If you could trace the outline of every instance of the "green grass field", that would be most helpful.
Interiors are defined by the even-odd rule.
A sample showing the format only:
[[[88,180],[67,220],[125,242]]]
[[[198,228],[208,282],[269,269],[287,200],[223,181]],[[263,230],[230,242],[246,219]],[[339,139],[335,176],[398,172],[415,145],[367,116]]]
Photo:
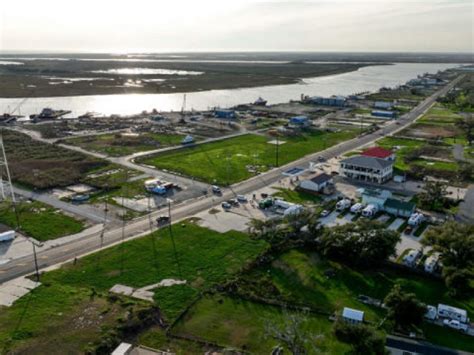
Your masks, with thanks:
[[[377,141],[377,145],[378,145],[384,148],[394,150],[396,153],[396,159],[394,167],[401,171],[406,171],[409,169],[409,165],[404,161],[404,156],[419,148],[420,148],[427,143],[422,141],[402,138],[392,137],[386,137],[382,139]],[[394,149],[398,147],[400,149]]]
[[[46,241],[81,232],[85,226],[83,222],[67,215],[47,205],[37,201],[29,203],[26,202],[18,203],[17,208],[21,232],[39,241]],[[17,224],[15,213],[12,205],[4,202],[0,204],[0,223],[4,224],[12,228],[16,228]]]
[[[418,122],[436,124],[446,125],[450,125],[456,122],[461,116],[457,114],[450,109],[446,107],[441,104],[437,104],[431,108],[423,117],[418,120]]]
[[[80,352],[91,342],[97,341],[103,337],[102,327],[106,330],[114,326],[120,325],[119,317],[123,317],[126,309],[115,303],[108,302],[106,296],[109,288],[118,283],[134,287],[140,287],[158,282],[166,278],[175,278],[187,280],[186,286],[159,290],[155,296],[156,303],[169,321],[185,308],[200,291],[225,280],[253,259],[268,246],[265,242],[252,240],[246,234],[231,232],[221,234],[187,222],[173,226],[174,234],[182,275],[179,274],[167,228],[151,235],[125,243],[88,256],[79,260],[76,265],[68,264],[57,270],[44,274],[41,279],[42,285],[27,296],[20,299],[10,308],[0,308],[0,352],[4,353],[6,349],[21,349],[27,353],[33,349],[39,353],[59,353],[50,351],[53,345],[61,344],[61,351],[71,351]]]
[[[120,133],[115,134],[107,134],[75,138],[64,140],[63,143],[71,145],[75,145],[87,150],[105,154],[113,157],[129,155],[134,153],[177,145],[181,143],[184,136],[177,134],[143,133],[136,137],[134,136],[124,136]]]
[[[289,189],[281,188],[276,188],[277,192],[273,194],[273,196],[282,198],[286,201],[299,204],[318,203],[322,201],[321,197],[306,192]]]
[[[229,185],[249,178],[255,174],[247,170],[247,166],[255,166],[259,172],[265,171],[276,165],[276,145],[267,143],[275,138],[251,134],[210,143],[145,158],[139,161],[145,164],[191,176],[203,181],[223,185]],[[340,132],[321,132],[309,133],[296,137],[283,137],[279,139],[287,143],[279,145],[279,166],[298,159],[310,153],[314,153],[356,136],[356,131],[342,131]]]
[[[280,308],[235,299],[223,296],[215,295],[216,296],[205,297],[192,307],[188,314],[173,328],[173,333],[190,335],[225,346],[234,347],[245,350],[253,354],[269,354],[274,346],[279,343],[264,332],[266,324],[274,324],[280,327],[283,323],[285,315]],[[349,350],[348,346],[337,341],[331,331],[332,323],[324,316],[310,315],[303,326],[314,335],[324,335],[316,343],[324,353],[335,354],[345,353]],[[316,349],[310,349],[310,354],[317,354]]]
[[[449,297],[447,287],[440,281],[419,276],[403,274],[393,271],[357,271],[338,263],[325,260],[313,253],[292,250],[282,255],[269,266],[255,270],[245,277],[258,285],[264,285],[270,283],[278,290],[282,299],[292,303],[307,304],[330,312],[340,310],[344,307],[350,307],[365,311],[367,320],[377,322],[385,316],[382,309],[366,305],[358,301],[357,297],[362,294],[382,300],[391,289],[395,283],[401,284],[403,289],[416,294],[419,299],[427,304],[435,305],[443,303],[466,309],[471,319],[474,314],[474,298],[459,300]],[[427,335],[433,342],[437,343],[436,337],[431,334],[431,329],[428,326]],[[332,269],[336,275],[328,278],[324,272]],[[472,350],[472,346],[466,347],[461,344],[461,349]],[[435,331],[445,334],[442,328]],[[272,296],[265,293],[260,296],[268,297]]]

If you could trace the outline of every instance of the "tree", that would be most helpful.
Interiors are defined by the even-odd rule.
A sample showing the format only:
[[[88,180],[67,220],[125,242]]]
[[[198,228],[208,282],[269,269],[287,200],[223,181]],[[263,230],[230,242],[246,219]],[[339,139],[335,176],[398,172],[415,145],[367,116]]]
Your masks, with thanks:
[[[466,135],[466,139],[468,140],[470,146],[474,140],[474,115],[470,114],[466,114],[465,116],[461,118],[456,122],[456,126],[463,130],[464,131]]]
[[[425,207],[434,210],[444,205],[445,199],[447,195],[447,184],[437,181],[428,181],[423,188],[423,192],[419,194],[420,201]]]
[[[396,245],[400,240],[400,235],[395,231],[387,230],[384,225],[375,221],[359,220],[355,223],[338,226],[325,230],[318,241],[321,251],[325,256],[342,260],[346,262],[366,266],[371,266],[380,264],[385,261],[391,256],[395,254]]]
[[[394,321],[397,328],[407,331],[413,326],[418,326],[422,323],[424,315],[426,312],[426,306],[419,301],[413,293],[409,293],[402,291],[400,285],[396,284],[385,298],[384,303],[388,310],[388,318]]]
[[[359,325],[352,325],[338,319],[334,324],[333,330],[336,337],[341,341],[351,345],[355,354],[377,355],[386,353],[385,346],[385,339],[384,335],[376,331],[372,328],[366,325],[361,324]]]
[[[441,226],[435,227],[428,230],[422,241],[423,245],[432,247],[434,251],[439,252],[443,268],[442,274],[446,284],[452,294],[460,294],[467,293],[471,289],[470,285],[474,272],[474,226],[451,221]]]
[[[283,345],[294,355],[303,355],[308,354],[308,350],[310,349],[314,351],[319,347],[318,342],[323,336],[319,334],[315,334],[307,328],[306,324],[308,320],[305,313],[292,313],[284,312],[284,324],[268,323],[267,322],[265,332],[266,336],[277,340],[280,344],[275,349],[275,351]]]

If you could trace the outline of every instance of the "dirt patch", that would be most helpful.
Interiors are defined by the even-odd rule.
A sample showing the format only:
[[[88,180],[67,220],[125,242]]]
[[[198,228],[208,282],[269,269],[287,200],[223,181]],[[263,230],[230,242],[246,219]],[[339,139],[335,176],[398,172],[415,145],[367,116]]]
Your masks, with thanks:
[[[400,135],[418,138],[432,139],[441,138],[449,138],[454,137],[458,134],[458,130],[454,127],[448,126],[424,125],[416,125],[401,132]]]

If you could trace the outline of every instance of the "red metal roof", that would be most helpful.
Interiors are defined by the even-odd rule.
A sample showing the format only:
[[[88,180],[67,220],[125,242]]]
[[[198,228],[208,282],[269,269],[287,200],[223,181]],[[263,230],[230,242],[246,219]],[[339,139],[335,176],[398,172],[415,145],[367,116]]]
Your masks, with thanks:
[[[390,157],[393,153],[392,151],[379,147],[372,147],[362,152],[362,155],[365,156],[380,158],[384,159]]]

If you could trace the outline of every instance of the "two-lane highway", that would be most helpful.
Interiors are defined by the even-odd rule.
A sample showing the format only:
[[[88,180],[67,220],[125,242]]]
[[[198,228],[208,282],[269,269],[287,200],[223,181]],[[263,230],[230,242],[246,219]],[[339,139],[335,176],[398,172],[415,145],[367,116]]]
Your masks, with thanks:
[[[418,106],[395,122],[387,125],[376,132],[347,141],[318,153],[313,154],[281,167],[234,185],[230,188],[225,190],[222,196],[210,196],[184,202],[172,208],[172,217],[175,222],[189,217],[197,213],[208,209],[237,194],[247,194],[269,185],[281,179],[281,172],[293,167],[304,166],[315,160],[319,156],[329,159],[341,155],[346,152],[357,149],[374,142],[383,135],[391,135],[403,129],[413,122],[434,104],[439,97],[444,95],[456,85],[463,77],[460,76],[422,102]],[[73,240],[69,243],[51,249],[40,251],[38,257],[40,268],[45,268],[97,250],[101,246],[100,233]],[[34,268],[33,255],[14,260],[0,267],[0,283],[12,279],[33,272]],[[125,226],[124,233],[125,239],[135,238],[148,234],[150,230],[149,217],[147,216],[130,222]],[[122,228],[115,228],[104,232],[103,245],[105,247],[122,241]],[[159,215],[167,212],[155,211],[150,215],[153,220]]]

